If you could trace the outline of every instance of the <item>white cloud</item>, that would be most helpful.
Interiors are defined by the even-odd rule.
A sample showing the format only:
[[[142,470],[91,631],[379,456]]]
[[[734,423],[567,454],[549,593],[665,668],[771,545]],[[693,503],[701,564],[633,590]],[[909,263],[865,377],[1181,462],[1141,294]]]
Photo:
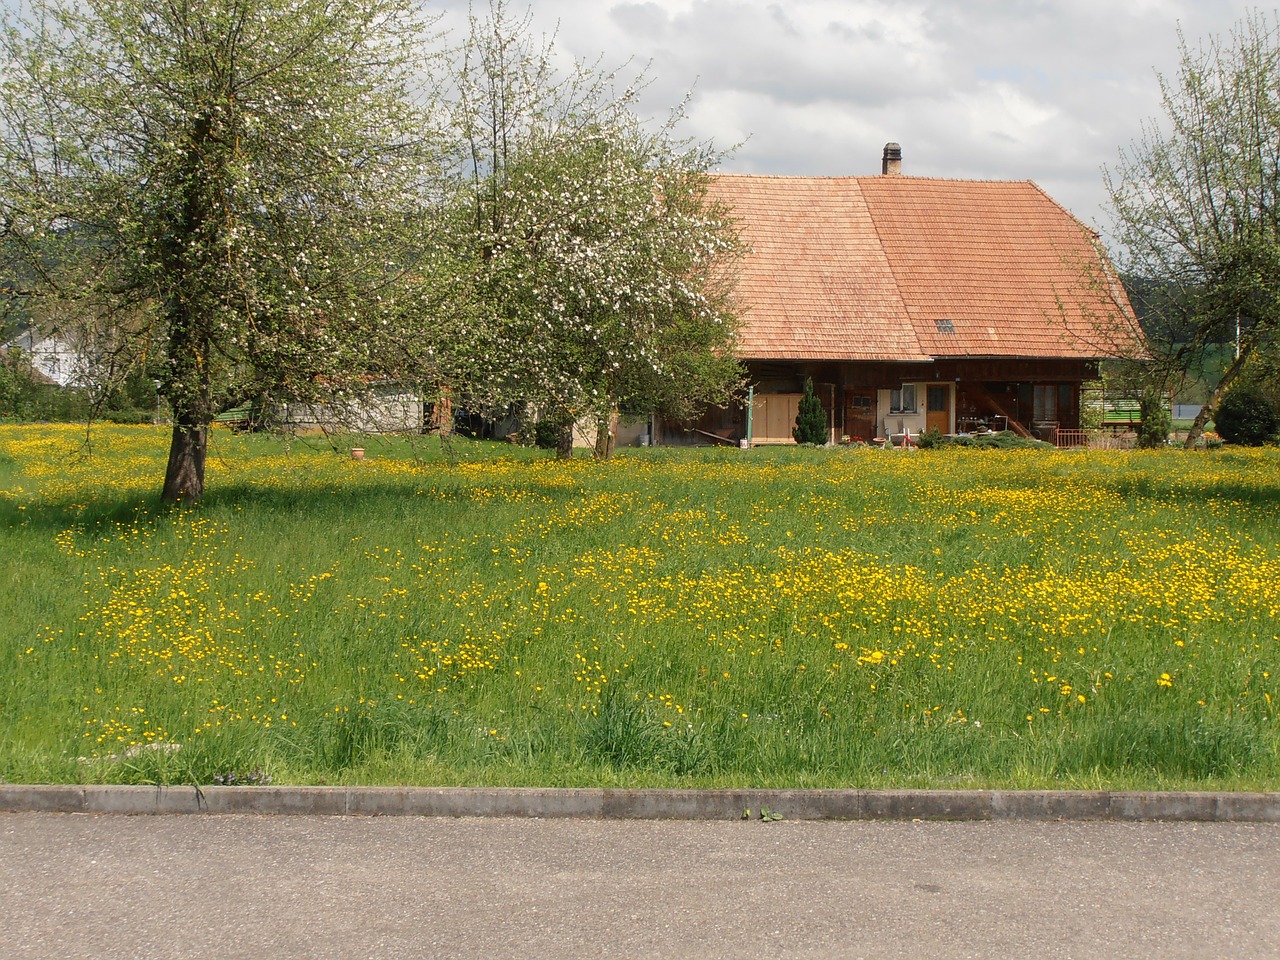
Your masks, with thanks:
[[[693,87],[686,134],[727,147],[746,139],[725,169],[782,174],[877,174],[884,141],[902,142],[906,174],[997,179],[1033,179],[1085,221],[1101,220],[1104,193],[1100,169],[1139,134],[1142,121],[1159,115],[1159,93],[1154,71],[1176,72],[1178,24],[1189,39],[1228,31],[1252,6],[1232,0],[1029,0],[764,0],[539,0],[533,12],[534,27],[546,32],[559,28],[557,43],[567,56],[615,66],[629,60],[638,68],[649,63],[652,82],[641,101],[648,115],[663,116]],[[450,1],[450,19],[466,6]]]

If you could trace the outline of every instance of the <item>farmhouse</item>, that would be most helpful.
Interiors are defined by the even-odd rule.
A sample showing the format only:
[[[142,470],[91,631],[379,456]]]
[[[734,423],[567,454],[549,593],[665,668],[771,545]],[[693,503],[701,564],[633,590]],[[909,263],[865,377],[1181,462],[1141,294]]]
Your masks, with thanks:
[[[710,412],[689,434],[755,443],[789,443],[804,380],[811,378],[829,416],[831,439],[892,437],[934,429],[948,433],[1000,428],[1052,440],[1068,440],[1080,425],[1081,384],[1097,377],[1101,358],[1141,353],[1130,303],[1086,228],[1031,181],[998,182],[902,176],[900,147],[886,144],[881,176],[831,178],[724,175],[716,177],[713,195],[732,209],[749,252],[740,268],[738,294],[743,321],[737,349],[749,372],[751,399],[742,409]],[[676,441],[678,431],[667,428],[661,439]]]
[[[12,340],[0,345],[0,354],[5,354],[12,350],[20,351],[35,375],[40,381],[62,387],[77,386],[86,386],[92,383],[92,361],[65,338],[57,335],[42,335],[32,328],[27,328]]]

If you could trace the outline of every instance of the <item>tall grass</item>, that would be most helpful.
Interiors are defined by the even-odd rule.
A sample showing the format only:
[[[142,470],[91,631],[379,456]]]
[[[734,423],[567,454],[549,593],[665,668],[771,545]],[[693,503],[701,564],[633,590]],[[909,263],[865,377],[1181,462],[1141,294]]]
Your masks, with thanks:
[[[1280,759],[1275,704],[1280,643],[1280,454],[1268,452],[831,451],[790,449],[625,451],[612,463],[560,462],[507,445],[363,440],[369,458],[357,463],[329,446],[215,433],[206,501],[197,508],[162,508],[154,501],[168,437],[156,428],[101,427],[87,456],[81,429],[4,426],[0,441],[0,777],[11,781],[209,782],[270,776],[274,782],[578,785],[1277,787]]]

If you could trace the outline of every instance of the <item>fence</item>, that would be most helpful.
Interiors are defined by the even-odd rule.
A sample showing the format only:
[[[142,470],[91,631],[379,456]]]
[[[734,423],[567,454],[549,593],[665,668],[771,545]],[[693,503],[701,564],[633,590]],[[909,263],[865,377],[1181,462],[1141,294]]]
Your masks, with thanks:
[[[1136,447],[1137,438],[1134,432],[1113,433],[1102,430],[1089,431],[1078,429],[1060,429],[1056,431],[1055,444],[1058,449],[1072,449],[1111,450],[1132,449]]]

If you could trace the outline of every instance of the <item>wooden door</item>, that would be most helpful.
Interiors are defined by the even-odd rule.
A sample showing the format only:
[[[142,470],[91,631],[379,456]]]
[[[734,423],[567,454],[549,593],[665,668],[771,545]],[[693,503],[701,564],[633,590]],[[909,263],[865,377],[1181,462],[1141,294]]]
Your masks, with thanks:
[[[768,418],[767,417],[769,442],[794,442],[793,432],[798,414],[799,403],[803,396],[782,394],[769,397]]]
[[[866,443],[878,434],[873,413],[873,399],[870,391],[862,391],[846,388],[843,424],[843,434]]]
[[[757,444],[776,444],[794,442],[792,432],[797,414],[801,394],[755,394],[753,409],[753,442]]]
[[[951,386],[947,384],[929,384],[927,388],[926,421],[926,430],[936,430],[945,434],[951,432]]]

